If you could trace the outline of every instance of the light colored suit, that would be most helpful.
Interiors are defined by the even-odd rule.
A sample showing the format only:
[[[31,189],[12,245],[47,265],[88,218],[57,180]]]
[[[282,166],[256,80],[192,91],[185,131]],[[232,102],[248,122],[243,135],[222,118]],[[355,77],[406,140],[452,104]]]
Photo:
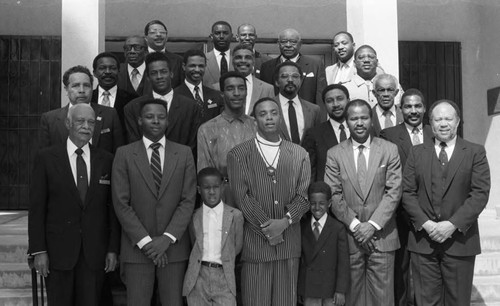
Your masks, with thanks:
[[[214,51],[214,49],[206,54],[206,66],[205,73],[203,77],[203,83],[207,86],[213,86],[214,83],[219,83],[220,76],[220,71]],[[225,57],[228,63],[228,71],[232,71],[234,70],[231,58],[228,50]],[[217,90],[217,88],[213,88]]]
[[[235,297],[236,295],[235,264],[235,256],[241,252],[243,244],[243,216],[240,210],[224,204],[222,231],[221,252],[221,257],[224,273],[229,288]],[[194,288],[199,275],[203,253],[203,206],[195,211],[189,230],[193,244],[188,267],[185,277],[183,291],[183,295],[187,296]]]
[[[367,161],[366,186],[363,191],[358,182],[353,146],[351,138],[328,150],[325,174],[325,182],[332,188],[332,212],[348,229],[355,217],[361,222],[373,221],[382,228],[375,232],[372,241],[377,251],[372,253],[366,253],[370,259],[365,259],[365,264],[361,264],[358,268],[351,268],[351,289],[347,299],[354,305],[394,305],[392,281],[393,277],[393,270],[382,269],[374,262],[382,258],[386,252],[392,252],[388,256],[392,258],[392,268],[394,263],[394,251],[400,247],[395,218],[395,212],[401,197],[401,166],[397,146],[385,140],[376,137],[371,140],[369,157]],[[353,236],[352,232],[348,230],[349,249],[351,256],[351,267],[353,267],[353,258],[363,256],[365,252]],[[377,270],[376,277],[369,273],[365,275],[367,270]],[[369,286],[373,289],[369,290],[365,286]],[[367,280],[371,285],[366,285]]]
[[[258,79],[254,76],[252,76],[253,84],[250,103],[249,110],[246,114],[249,115],[252,113],[255,102],[262,98],[267,97],[274,98],[275,96],[274,92],[274,88],[272,85]]]
[[[335,82],[335,80],[340,69],[338,62],[334,64],[326,67],[325,70],[326,80],[328,85],[336,83]],[[353,63],[352,66],[349,70],[347,78],[347,80],[351,80],[354,74],[356,74],[356,69]],[[340,84],[344,83],[346,82],[340,82]]]
[[[302,142],[305,132],[309,129],[318,125],[322,122],[321,115],[320,107],[303,99],[299,98],[301,104],[304,117],[304,129],[302,134],[301,141]],[[284,118],[280,122],[280,136],[286,140],[291,141],[290,132],[287,127]],[[280,115],[282,119],[284,115],[285,116],[281,107],[279,96],[276,96],[275,99],[280,106]]]

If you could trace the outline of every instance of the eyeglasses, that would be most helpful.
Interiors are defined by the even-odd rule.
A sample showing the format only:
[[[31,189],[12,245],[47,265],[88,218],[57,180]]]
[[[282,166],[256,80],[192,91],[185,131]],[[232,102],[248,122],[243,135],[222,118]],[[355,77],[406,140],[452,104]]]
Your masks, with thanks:
[[[139,45],[126,45],[123,47],[124,51],[130,51],[132,50],[137,51],[141,51],[145,49],[145,46]]]

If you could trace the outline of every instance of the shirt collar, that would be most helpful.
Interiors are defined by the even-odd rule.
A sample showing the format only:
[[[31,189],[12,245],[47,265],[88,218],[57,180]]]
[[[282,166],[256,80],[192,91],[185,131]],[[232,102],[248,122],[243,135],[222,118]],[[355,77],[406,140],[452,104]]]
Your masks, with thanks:
[[[329,118],[330,123],[334,129],[338,130],[341,123],[331,118]],[[342,123],[345,129],[347,129],[348,128],[345,119],[343,123],[342,121]]]
[[[144,135],[142,139],[144,144],[147,150],[148,149],[149,149],[151,144],[155,143],[146,137]],[[165,136],[164,136],[156,143],[160,143],[163,148],[165,148],[166,140]]]
[[[162,50],[158,51],[155,50],[148,46],[148,53],[152,53],[157,52],[165,53],[166,52],[166,48],[165,46]]]
[[[127,64],[127,70],[130,77],[132,76],[132,71],[135,69],[139,70],[138,71],[141,76],[144,76],[145,68],[145,63],[144,61],[141,65],[136,68],[132,67],[130,64]]]
[[[229,49],[225,51],[223,51],[225,55],[226,60],[228,61],[228,66],[229,64],[229,60],[231,59],[230,54],[230,49]],[[221,51],[218,50],[214,48],[213,51],[214,49],[214,55],[215,53],[216,57],[221,57],[222,55],[221,56]]]
[[[371,140],[371,136],[368,136],[368,139],[364,142],[366,143],[360,143],[355,140],[351,137],[352,143],[354,149],[358,149],[359,146],[362,145],[366,148],[368,149],[370,148]]]
[[[454,147],[456,143],[457,138],[456,134],[454,138],[450,140],[445,142],[449,148]],[[440,147],[439,146],[441,142],[441,141],[436,138],[434,138],[435,143],[435,147],[436,146]]]
[[[297,62],[300,56],[300,53],[298,54],[294,57],[290,59],[289,60],[295,63]],[[281,62],[285,62],[287,59],[283,56],[281,56]]]
[[[313,229],[314,227],[314,222],[318,221],[320,224],[321,229],[323,229],[326,222],[327,216],[329,214],[325,213],[319,220],[316,220],[314,216],[311,217],[311,225]]]
[[[115,85],[115,86],[108,90],[106,91],[108,91],[111,97],[116,97],[117,91],[117,85]],[[99,97],[103,96],[103,94],[106,90],[105,90],[100,86],[98,86],[98,91]]]
[[[67,145],[67,148],[68,156],[72,157],[72,154],[76,154],[75,152],[78,148],[70,139],[69,137],[68,137],[66,145]],[[81,149],[83,150],[83,154],[87,156],[90,156],[90,148],[88,143],[86,143]]]
[[[203,212],[206,213],[210,212],[211,211],[215,212],[215,213],[218,217],[223,215],[223,210],[224,204],[222,200],[216,205],[216,206],[212,208],[208,206],[204,203],[203,204]]]
[[[404,122],[406,129],[409,131],[410,135],[413,133],[414,126],[409,125],[408,123]],[[417,125],[418,131],[419,129],[419,134],[423,133],[423,124],[421,123],[418,127]]]
[[[198,86],[201,91],[202,89],[202,82],[199,83],[201,84],[195,85],[191,83],[185,79],[184,81],[186,85],[192,94],[193,93],[194,93],[195,86]]]
[[[253,86],[253,76],[254,75],[250,74],[249,75],[244,78],[246,78],[246,82],[251,86]]]
[[[157,93],[153,90],[153,96],[155,99],[159,99],[163,100],[166,99],[168,104],[169,103],[172,101],[173,95],[173,90],[171,89],[167,94],[163,95],[161,95]]]
[[[354,56],[352,56],[346,63],[342,63],[340,60],[337,64],[339,68],[340,68],[344,66],[347,66],[345,67],[349,68],[353,67]]]
[[[385,110],[383,110],[379,104],[376,105],[377,111],[377,112],[379,115],[379,117],[382,116]],[[396,116],[396,107],[394,103],[393,105],[389,110],[392,114],[395,118]]]
[[[297,94],[293,99],[289,99],[280,94],[279,95],[279,100],[282,108],[286,106],[288,106],[288,102],[291,100],[294,102],[294,106],[296,103],[297,107],[300,103],[300,100]]]

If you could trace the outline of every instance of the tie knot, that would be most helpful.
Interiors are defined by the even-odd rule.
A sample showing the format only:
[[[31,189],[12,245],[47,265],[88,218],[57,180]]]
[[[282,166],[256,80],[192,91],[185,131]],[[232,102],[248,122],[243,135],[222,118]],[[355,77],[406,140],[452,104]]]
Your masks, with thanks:
[[[75,153],[79,156],[81,156],[83,154],[83,150],[81,148],[77,148],[75,151]]]
[[[392,115],[392,112],[389,110],[387,110],[383,112],[383,114],[386,118],[387,117]]]
[[[413,134],[418,134],[419,132],[419,128],[418,127],[414,127],[412,131]]]
[[[439,147],[440,145],[441,149],[445,149],[447,146],[446,142],[440,142]]]
[[[152,143],[150,146],[150,148],[154,150],[158,150],[160,148],[161,144],[159,143]]]
[[[359,145],[358,148],[360,152],[361,153],[365,147],[364,145]]]
[[[339,126],[340,131],[341,130],[344,130],[345,128],[343,124],[341,123]]]
[[[314,221],[314,226],[318,228],[319,228],[320,224],[318,221]]]
[[[133,75],[137,75],[139,72],[137,68],[134,68],[131,73]]]
[[[225,52],[220,52],[221,56],[224,57],[226,55]]]
[[[103,96],[107,97],[110,96],[110,92],[108,91],[104,91],[103,94]]]
[[[290,106],[293,106],[294,103],[293,100],[289,100],[288,102]]]
[[[197,93],[199,91],[199,87],[197,84],[194,88],[194,89]]]

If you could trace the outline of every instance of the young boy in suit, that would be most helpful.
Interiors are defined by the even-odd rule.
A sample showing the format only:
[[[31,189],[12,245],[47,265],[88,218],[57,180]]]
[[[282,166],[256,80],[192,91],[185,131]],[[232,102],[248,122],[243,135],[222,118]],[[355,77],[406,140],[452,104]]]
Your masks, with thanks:
[[[350,278],[349,256],[346,231],[343,224],[328,215],[328,211],[331,205],[331,189],[326,183],[319,181],[309,185],[308,194],[310,205],[310,212],[301,221],[302,243],[302,250],[299,274],[298,293],[306,306],[338,305],[343,306],[345,302],[345,293],[349,284]]]
[[[190,233],[193,246],[189,261],[189,265],[185,277],[183,291],[183,295],[187,297],[188,305],[236,305],[235,257],[241,251],[243,243],[243,215],[239,210],[224,204],[221,198],[224,186],[222,175],[216,168],[208,167],[199,171],[197,178],[197,189],[203,202],[203,206],[195,211],[190,226]]]

